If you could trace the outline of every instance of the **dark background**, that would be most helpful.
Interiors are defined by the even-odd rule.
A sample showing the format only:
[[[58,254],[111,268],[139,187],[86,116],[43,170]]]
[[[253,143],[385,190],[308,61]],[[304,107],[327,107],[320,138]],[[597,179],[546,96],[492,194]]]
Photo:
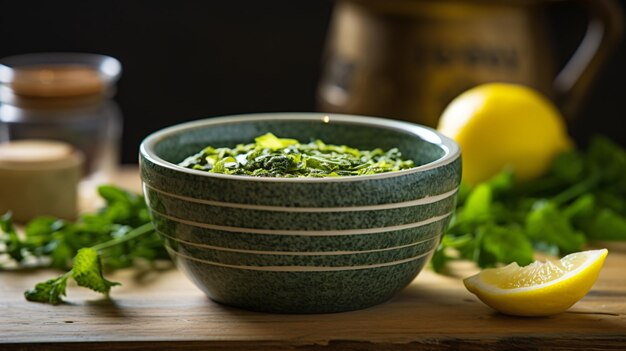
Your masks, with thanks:
[[[316,107],[315,92],[321,66],[321,56],[333,3],[329,0],[240,0],[218,1],[163,0],[63,1],[0,0],[0,57],[33,52],[58,51],[73,51],[99,53],[114,56],[122,62],[124,70],[116,98],[124,115],[122,162],[136,163],[138,144],[148,133],[168,125],[204,117],[253,112],[280,111],[313,111]],[[584,146],[592,134],[603,133],[626,147],[626,88],[626,45],[622,42],[597,81],[578,122],[571,126],[571,132],[579,144]],[[577,46],[585,30],[586,16],[579,6],[558,2],[550,7],[549,13],[557,57],[562,66]]]

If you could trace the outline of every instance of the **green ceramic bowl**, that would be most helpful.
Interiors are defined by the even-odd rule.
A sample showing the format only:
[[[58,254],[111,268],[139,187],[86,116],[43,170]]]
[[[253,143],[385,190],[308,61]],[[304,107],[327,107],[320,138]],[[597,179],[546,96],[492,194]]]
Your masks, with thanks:
[[[412,281],[429,259],[451,217],[461,176],[460,148],[453,141],[426,127],[388,119],[316,113],[271,113],[214,118],[177,125],[154,133],[144,140],[140,149],[140,165],[145,195],[156,227],[173,259],[198,287],[214,300],[226,304],[254,310],[293,313],[316,313],[346,311],[368,307],[385,301]],[[251,142],[257,136],[268,132],[305,141],[313,139],[365,149],[398,147],[406,158],[413,159],[418,166],[412,169],[383,174],[337,178],[268,178],[215,174],[183,168],[176,164],[208,145],[219,147]]]

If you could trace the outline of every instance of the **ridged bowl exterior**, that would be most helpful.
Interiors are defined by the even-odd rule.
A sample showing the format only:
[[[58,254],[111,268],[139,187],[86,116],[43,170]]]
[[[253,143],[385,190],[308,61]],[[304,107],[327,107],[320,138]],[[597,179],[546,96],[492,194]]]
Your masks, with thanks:
[[[178,266],[210,297],[218,302],[255,310],[295,313],[335,312],[363,308],[385,301],[409,283],[421,270],[438,244],[453,211],[461,174],[461,160],[458,146],[452,141],[425,127],[398,121],[357,116],[285,113],[235,116],[197,121],[165,129],[146,138],[141,146],[140,164],[145,196],[153,216],[153,222]],[[303,141],[319,138],[328,143],[347,145],[363,149],[399,147],[405,157],[415,160],[420,166],[409,170],[374,175],[337,178],[264,178],[215,174],[175,166],[186,157],[209,145],[218,147],[250,142],[254,137],[268,132]]]

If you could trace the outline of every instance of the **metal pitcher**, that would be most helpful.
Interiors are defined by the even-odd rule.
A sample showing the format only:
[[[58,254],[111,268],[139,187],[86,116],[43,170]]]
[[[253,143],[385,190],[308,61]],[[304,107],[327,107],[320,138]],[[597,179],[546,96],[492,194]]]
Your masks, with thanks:
[[[545,13],[546,7],[556,1],[526,0],[341,0],[336,2],[327,40],[323,72],[318,88],[318,106],[321,111],[374,115],[403,119],[435,127],[442,111],[453,98],[465,90],[482,83],[497,81],[523,84],[535,88],[554,100],[568,119],[573,119],[594,77],[620,39],[623,28],[622,10],[616,0],[577,0],[589,13],[589,22],[586,34],[578,48],[562,70],[556,74],[552,46],[549,40],[548,23]]]

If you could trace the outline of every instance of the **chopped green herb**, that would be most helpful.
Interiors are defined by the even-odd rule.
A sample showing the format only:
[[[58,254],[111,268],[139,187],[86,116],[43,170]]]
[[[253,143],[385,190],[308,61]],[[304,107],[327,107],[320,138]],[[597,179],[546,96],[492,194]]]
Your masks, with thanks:
[[[63,301],[62,297],[66,295],[66,289],[67,281],[73,272],[69,271],[55,278],[42,282],[38,283],[35,287],[24,292],[24,295],[27,300],[35,302],[49,303],[55,305],[59,304]]]
[[[103,269],[109,271],[132,266],[140,260],[150,262],[170,259],[151,223],[148,209],[142,196],[111,186],[102,186],[97,190],[107,204],[96,213],[83,214],[78,221],[73,222],[47,217],[36,218],[26,224],[23,236],[19,236],[13,226],[10,213],[6,214],[0,218],[0,244],[4,244],[5,251],[0,253],[4,266],[50,267],[69,271],[56,278],[40,283],[25,293],[27,300],[57,304],[61,302],[66,290],[67,279],[72,278],[81,286],[106,294],[116,283],[110,282],[103,277]]]
[[[403,160],[400,151],[396,148],[385,151],[379,148],[369,151],[352,148],[344,145],[340,146],[327,144],[320,140],[315,140],[305,145],[294,139],[279,138],[270,133],[255,138],[255,143],[237,145],[235,148],[216,148],[209,146],[198,153],[185,159],[180,165],[192,169],[224,174],[275,177],[334,177],[364,175],[403,170],[415,167],[414,161],[409,160]]]
[[[458,258],[473,260],[482,267],[513,262],[523,265],[533,261],[533,249],[557,255],[562,255],[582,250],[589,240],[626,240],[626,151],[606,138],[595,137],[586,152],[577,150],[566,152],[555,160],[548,174],[531,182],[515,183],[513,171],[506,170],[491,179],[472,188],[463,183],[457,197],[458,206],[454,217],[433,257],[432,266],[437,271],[443,270],[447,261]]]
[[[81,248],[74,259],[74,264],[71,270],[63,274],[56,278],[37,284],[34,289],[27,290],[24,294],[27,300],[37,302],[41,302],[54,304],[58,304],[62,302],[62,298],[66,293],[67,280],[72,277],[79,286],[85,287],[101,293],[108,294],[111,287],[120,284],[115,282],[111,282],[105,279],[102,274],[102,267],[99,254],[93,248]]]

